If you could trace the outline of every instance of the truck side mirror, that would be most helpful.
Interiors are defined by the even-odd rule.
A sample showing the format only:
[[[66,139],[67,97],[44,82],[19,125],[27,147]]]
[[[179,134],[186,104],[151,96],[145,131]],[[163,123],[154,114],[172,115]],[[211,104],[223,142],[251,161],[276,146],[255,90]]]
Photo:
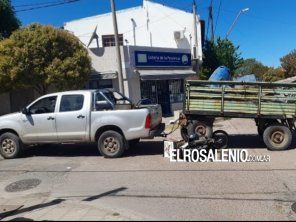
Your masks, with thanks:
[[[105,100],[101,100],[103,101],[96,101],[96,110],[106,110],[106,109],[108,110],[113,109],[112,105],[107,101]]]
[[[29,115],[31,113],[29,111],[26,107],[21,110],[22,114]]]

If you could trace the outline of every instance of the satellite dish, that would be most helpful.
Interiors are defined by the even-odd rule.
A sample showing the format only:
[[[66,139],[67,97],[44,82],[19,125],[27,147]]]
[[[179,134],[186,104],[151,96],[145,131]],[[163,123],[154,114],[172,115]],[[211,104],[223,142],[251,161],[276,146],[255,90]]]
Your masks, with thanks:
[[[95,38],[96,39],[97,45],[98,49],[99,48],[99,44],[98,39],[99,38],[96,32],[97,30],[97,26],[96,26],[94,31],[93,32],[89,42],[87,46],[87,49]]]

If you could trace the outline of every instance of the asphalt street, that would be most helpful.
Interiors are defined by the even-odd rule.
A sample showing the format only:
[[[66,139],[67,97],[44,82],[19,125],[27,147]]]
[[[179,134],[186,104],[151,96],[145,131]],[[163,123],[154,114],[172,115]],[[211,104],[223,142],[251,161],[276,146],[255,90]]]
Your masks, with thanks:
[[[52,145],[41,147],[35,147],[26,151],[21,158],[10,160],[0,159],[0,205],[3,211],[5,207],[13,209],[21,206],[23,210],[16,210],[6,216],[1,220],[12,220],[18,218],[24,218],[34,220],[181,220],[296,220],[296,214],[291,207],[296,201],[296,165],[295,161],[296,153],[296,142],[295,138],[290,150],[280,152],[268,151],[262,140],[257,136],[254,122],[246,119],[219,120],[215,125],[215,129],[224,129],[230,136],[229,149],[247,149],[250,155],[270,155],[270,162],[222,162],[174,163],[163,157],[163,138],[142,141],[136,146],[126,152],[124,157],[116,159],[106,159],[100,156],[95,145]],[[165,139],[177,139],[181,136],[177,131]]]

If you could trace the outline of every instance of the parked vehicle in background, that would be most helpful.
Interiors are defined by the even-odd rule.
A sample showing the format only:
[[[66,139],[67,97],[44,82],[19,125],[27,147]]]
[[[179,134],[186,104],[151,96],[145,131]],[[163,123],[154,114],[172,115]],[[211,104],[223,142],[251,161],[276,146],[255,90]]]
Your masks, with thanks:
[[[292,133],[295,129],[296,105],[296,84],[288,83],[247,82],[221,81],[212,81],[188,80],[185,84],[185,97],[183,113],[180,116],[180,121],[182,125],[181,131],[182,137],[186,140],[191,135],[195,133],[204,136],[211,137],[213,132],[213,123],[216,117],[241,118],[253,118],[257,124],[258,133],[262,138],[267,147],[271,150],[283,150],[288,149],[292,141]]]
[[[0,154],[7,159],[15,158],[19,156],[24,146],[28,145],[58,143],[87,143],[92,142],[97,144],[99,152],[105,157],[112,158],[122,156],[123,152],[129,147],[129,144],[138,142],[142,138],[152,138],[160,133],[164,128],[164,124],[161,123],[162,119],[162,114],[161,107],[156,104],[148,105],[134,104],[126,97],[118,92],[108,89],[100,90],[87,90],[60,92],[46,95],[39,98],[18,113],[5,115],[0,117]]]

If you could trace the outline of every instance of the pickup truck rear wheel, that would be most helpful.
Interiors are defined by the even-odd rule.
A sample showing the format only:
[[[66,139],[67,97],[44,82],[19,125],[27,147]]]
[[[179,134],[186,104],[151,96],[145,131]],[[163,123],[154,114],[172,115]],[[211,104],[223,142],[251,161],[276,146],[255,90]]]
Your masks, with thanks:
[[[275,124],[270,126],[269,126],[264,130],[263,137],[264,142],[269,149],[272,150],[286,150],[290,145],[292,141],[292,135],[291,130],[287,127],[283,125],[279,124]]]
[[[101,134],[98,141],[98,147],[100,154],[106,158],[116,158],[122,156],[123,153],[125,149],[124,145],[125,143],[123,136],[119,133],[115,131],[110,130]]]
[[[18,136],[12,133],[5,133],[0,136],[0,153],[2,157],[6,159],[10,159],[17,158],[20,154],[22,147],[22,143]]]

